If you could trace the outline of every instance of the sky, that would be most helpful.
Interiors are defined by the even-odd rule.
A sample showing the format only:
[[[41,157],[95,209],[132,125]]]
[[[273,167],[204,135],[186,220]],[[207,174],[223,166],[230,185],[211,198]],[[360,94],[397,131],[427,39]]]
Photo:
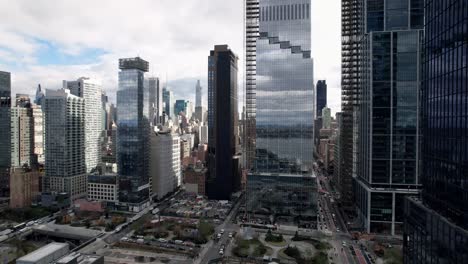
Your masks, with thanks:
[[[239,57],[239,98],[243,98],[243,0],[69,0],[65,1],[47,0],[0,0],[0,71],[12,72],[12,93],[24,93],[33,95],[39,82],[44,89],[61,89],[62,80],[74,80],[83,76],[96,78],[102,81],[104,90],[111,100],[115,102],[118,74],[118,58],[139,56],[150,62],[149,76],[159,77],[164,84],[168,80],[168,87],[174,92],[176,99],[186,99],[195,102],[195,90],[196,80],[200,78],[204,91],[204,100],[206,106],[207,59],[210,50],[217,44],[227,44]],[[314,80],[326,79],[328,86],[328,106],[335,112],[340,111],[340,40],[341,9],[340,0],[312,0],[312,56],[314,60]]]

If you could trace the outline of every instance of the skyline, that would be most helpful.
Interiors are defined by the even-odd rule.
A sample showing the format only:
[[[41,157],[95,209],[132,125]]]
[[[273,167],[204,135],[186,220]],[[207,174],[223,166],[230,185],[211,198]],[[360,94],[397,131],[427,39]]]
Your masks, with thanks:
[[[96,3],[89,1],[72,1],[56,3],[52,6],[20,0],[13,3],[0,0],[0,15],[5,18],[0,28],[3,39],[0,43],[0,69],[12,72],[12,94],[23,93],[33,95],[39,83],[46,89],[60,89],[62,80],[75,79],[84,76],[103,80],[103,90],[115,104],[117,85],[118,58],[125,57],[139,56],[151,62],[148,76],[158,76],[164,84],[169,79],[169,87],[174,93],[176,99],[186,99],[195,102],[195,90],[196,82],[199,78],[203,87],[203,100],[205,107],[207,100],[207,70],[206,53],[213,45],[228,44],[239,57],[239,89],[240,107],[243,106],[244,75],[243,40],[243,1],[230,1],[222,3],[218,1],[186,0],[175,2],[166,0],[155,2],[149,1],[139,1],[139,6],[127,4],[122,1],[103,1]],[[312,1],[312,56],[314,60],[314,83],[325,78],[329,86],[329,106],[334,113],[341,109],[340,70],[340,2],[322,3]],[[66,15],[73,10],[81,10],[72,16]],[[94,8],[82,8],[82,6],[91,6]],[[328,27],[321,27],[325,22]],[[134,16],[127,14],[139,14]]]

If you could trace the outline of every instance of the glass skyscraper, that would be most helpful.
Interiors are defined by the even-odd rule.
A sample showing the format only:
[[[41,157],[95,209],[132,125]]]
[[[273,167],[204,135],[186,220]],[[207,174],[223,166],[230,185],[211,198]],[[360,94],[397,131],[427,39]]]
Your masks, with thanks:
[[[313,77],[313,62],[311,56],[311,8],[309,0],[282,1],[278,0],[260,0],[258,8],[258,37],[253,43],[248,37],[246,45],[255,44],[255,86],[246,86],[246,93],[252,93],[251,99],[255,101],[253,108],[255,113],[255,155],[247,181],[247,209],[252,215],[256,214],[256,207],[268,204],[275,223],[281,222],[306,226],[313,226],[316,213],[316,191],[315,178],[312,173],[313,153],[313,121],[315,113],[315,101]],[[290,197],[279,203],[270,203],[271,191],[280,197]],[[245,12],[250,15],[248,4]],[[247,120],[249,115],[249,107],[247,107]],[[250,33],[247,26],[246,35]],[[245,74],[250,74],[249,68]]]
[[[422,116],[421,179],[423,186],[422,199],[414,198],[408,199],[405,204],[404,253],[405,263],[446,263],[455,264],[468,263],[468,134],[468,41],[468,2],[464,0],[427,0],[425,8],[425,35],[423,49],[421,100]]]
[[[148,70],[149,66],[148,62],[138,57],[119,60],[119,85],[117,93],[117,161],[119,180],[119,202],[132,211],[139,211],[145,206],[149,199],[149,157],[150,127],[148,98],[149,94],[148,87],[144,85],[144,75]]]
[[[317,82],[316,89],[317,93],[316,100],[316,117],[322,116],[322,109],[327,106],[327,87],[326,80],[320,80]]]
[[[217,45],[210,52],[208,59],[208,162],[209,174],[206,184],[206,192],[209,199],[226,200],[230,199],[232,193],[240,188],[240,165],[239,146],[238,123],[238,103],[237,64],[238,58],[230,48],[226,45]]]
[[[9,72],[0,71],[0,197],[9,197],[9,168],[11,164],[11,110],[10,112],[11,104],[11,77]]]
[[[169,88],[165,87],[162,92],[164,107],[164,111],[167,116],[171,119],[173,118],[174,114],[174,95],[172,91],[171,91],[167,89]]]
[[[362,38],[360,58],[362,67],[359,101],[358,130],[357,144],[358,144],[356,189],[355,193],[359,216],[366,232],[389,234],[393,235],[402,233],[403,225],[403,202],[406,195],[418,194],[420,186],[418,162],[419,154],[419,107],[421,42],[423,34],[422,1],[396,0],[367,0],[363,17],[366,27]]]

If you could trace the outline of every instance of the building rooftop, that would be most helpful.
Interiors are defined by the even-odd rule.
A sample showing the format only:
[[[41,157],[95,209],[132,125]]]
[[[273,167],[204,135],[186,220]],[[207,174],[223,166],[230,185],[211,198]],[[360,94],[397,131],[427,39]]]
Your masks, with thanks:
[[[64,243],[59,243],[53,242],[26,255],[18,259],[18,261],[27,262],[33,262],[42,259],[47,256],[51,254],[64,248],[69,248],[68,244]]]
[[[136,58],[127,58],[119,59],[119,69],[123,70],[132,69],[137,69],[146,72],[148,72],[149,68],[149,63],[139,57],[134,57]]]

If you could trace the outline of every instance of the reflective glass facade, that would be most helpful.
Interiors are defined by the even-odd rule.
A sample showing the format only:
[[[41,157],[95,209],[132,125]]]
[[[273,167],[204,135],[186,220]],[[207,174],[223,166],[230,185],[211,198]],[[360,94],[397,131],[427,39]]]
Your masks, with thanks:
[[[291,183],[303,181],[316,182],[311,170],[313,159],[313,121],[315,114],[315,99],[313,77],[313,62],[311,58],[311,10],[310,1],[306,0],[281,1],[277,0],[259,0],[259,34],[255,47],[256,51],[255,56],[256,67],[255,72],[255,156],[252,169],[249,178],[275,174],[280,177],[273,177],[269,179],[270,184],[282,185],[284,180],[291,179]],[[306,203],[310,210],[314,212],[315,204],[315,185],[305,185],[304,192],[308,193],[310,199]],[[248,200],[256,199],[258,190],[254,187],[248,187]],[[302,206],[291,199],[289,206]],[[247,202],[248,210],[253,210]],[[284,203],[277,206],[284,207]]]
[[[9,169],[11,162],[11,118],[11,114],[10,110],[11,106],[11,77],[9,72],[4,72],[0,71],[0,197],[9,197]]]
[[[468,40],[468,2],[463,0],[427,0],[425,8],[425,32],[422,74],[422,95],[421,99],[422,119],[421,178],[423,185],[422,200],[411,199],[407,201],[406,206],[404,257],[407,263],[468,263],[468,135]]]
[[[209,173],[206,185],[206,193],[209,199],[226,200],[230,199],[232,193],[238,190],[240,186],[239,159],[238,110],[238,90],[237,75],[238,71],[237,66],[238,57],[225,45],[217,45],[210,53],[208,60],[208,163]]]
[[[317,94],[316,99],[317,97],[316,104],[316,117],[322,116],[322,109],[327,106],[327,87],[326,80],[319,80],[317,83],[316,88]]]
[[[403,199],[405,194],[413,195],[419,193],[420,183],[418,176],[420,108],[419,109],[421,49],[423,35],[421,5],[416,5],[422,1],[398,0],[368,0],[364,7],[365,13],[364,20],[367,32],[362,36],[360,60],[362,64],[361,68],[358,115],[357,162],[356,171],[357,175],[356,196],[359,215],[367,232],[381,233],[394,235],[403,233]],[[412,23],[413,19],[420,23]]]
[[[146,98],[149,94],[144,84],[144,76],[145,68],[136,67],[121,67],[119,74],[119,85],[117,93],[117,160],[119,179],[119,201],[130,206],[136,206],[135,210],[138,210],[138,206],[149,199],[149,144],[150,128],[148,99]]]
[[[10,166],[11,162],[11,144],[10,139],[11,129],[10,125],[11,121],[10,111],[11,105],[11,78],[9,72],[0,72],[0,134],[0,167],[6,168]]]

